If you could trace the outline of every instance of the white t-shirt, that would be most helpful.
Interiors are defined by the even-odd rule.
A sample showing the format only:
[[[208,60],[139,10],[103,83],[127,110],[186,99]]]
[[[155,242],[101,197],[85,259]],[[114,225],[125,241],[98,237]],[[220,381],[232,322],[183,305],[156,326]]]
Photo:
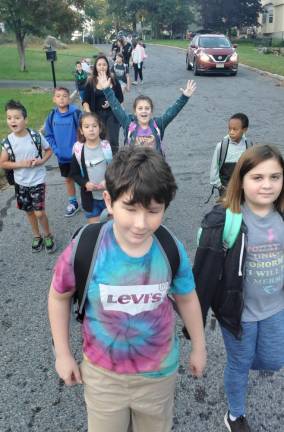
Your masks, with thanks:
[[[18,161],[31,159],[40,158],[37,148],[30,135],[27,130],[27,135],[19,137],[12,133],[8,135],[8,138],[15,156],[15,160]],[[29,187],[44,183],[45,179],[46,171],[44,165],[37,166],[28,168],[18,168],[14,169],[14,175],[15,183],[20,185]],[[43,150],[50,148],[49,144],[44,137],[40,133],[41,137],[41,146]]]

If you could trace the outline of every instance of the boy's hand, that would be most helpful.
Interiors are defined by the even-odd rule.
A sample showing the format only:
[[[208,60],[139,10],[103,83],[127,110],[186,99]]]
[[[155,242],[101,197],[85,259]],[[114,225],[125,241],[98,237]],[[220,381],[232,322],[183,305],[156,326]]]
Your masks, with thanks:
[[[23,161],[19,161],[20,167],[23,168],[30,168],[32,166],[33,160],[21,160]]]
[[[196,89],[196,85],[195,81],[191,80],[188,80],[185,89],[180,89],[183,94],[188,97],[191,97],[193,93],[194,93]]]
[[[33,167],[42,165],[42,159],[33,159],[31,165]]]
[[[79,367],[77,363],[72,355],[68,356],[59,356],[56,358],[55,367],[58,374],[60,378],[64,380],[65,384],[69,386],[77,384],[82,384],[82,380],[80,371]]]
[[[198,351],[194,350],[193,349],[191,353],[190,354],[189,366],[192,374],[194,377],[201,377],[205,368],[207,359],[207,356],[206,349]]]
[[[108,78],[105,72],[104,71],[100,71],[97,78],[97,82],[102,89],[104,89],[110,87],[111,83],[111,78]]]

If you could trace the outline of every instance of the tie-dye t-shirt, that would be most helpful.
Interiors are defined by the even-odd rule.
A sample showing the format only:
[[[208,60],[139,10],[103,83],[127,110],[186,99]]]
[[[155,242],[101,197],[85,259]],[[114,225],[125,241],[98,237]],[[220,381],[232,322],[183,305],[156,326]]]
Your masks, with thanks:
[[[177,369],[179,357],[178,350],[178,343],[175,333],[175,315],[172,305],[167,296],[168,292],[180,295],[186,295],[194,290],[194,281],[190,263],[186,251],[182,244],[178,241],[178,246],[180,254],[180,267],[170,287],[170,270],[164,253],[155,237],[147,254],[141,257],[130,257],[121,249],[116,240],[113,231],[113,224],[110,220],[103,228],[103,234],[88,289],[83,326],[83,352],[91,363],[117,373],[130,374],[140,373],[148,376],[157,377],[170,375]],[[59,257],[55,267],[52,285],[59,294],[74,290],[75,284],[75,278],[73,268],[73,250],[74,240]]]
[[[260,217],[252,212],[246,204],[242,207],[243,218],[248,230],[248,239],[246,249],[247,253],[246,258],[244,285],[244,308],[242,316],[242,321],[257,321],[265,319],[279,312],[284,309],[284,223],[280,214],[276,211],[272,211],[264,217]]]

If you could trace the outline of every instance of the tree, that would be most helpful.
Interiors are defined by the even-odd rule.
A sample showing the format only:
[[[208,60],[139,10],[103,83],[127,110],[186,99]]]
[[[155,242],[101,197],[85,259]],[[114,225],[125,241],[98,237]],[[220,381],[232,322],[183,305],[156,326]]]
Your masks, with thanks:
[[[41,36],[45,34],[49,31],[53,31],[57,35],[69,33],[74,28],[80,24],[81,19],[77,10],[69,8],[70,6],[83,7],[83,0],[47,0],[43,1],[33,0],[1,0],[0,7],[0,16],[9,29],[15,33],[20,62],[20,71],[26,71],[25,48],[25,39],[28,34],[37,35]]]
[[[261,0],[198,0],[200,7],[204,28],[216,30],[229,31],[233,27],[239,27],[257,25],[258,23],[258,16],[262,9]]]

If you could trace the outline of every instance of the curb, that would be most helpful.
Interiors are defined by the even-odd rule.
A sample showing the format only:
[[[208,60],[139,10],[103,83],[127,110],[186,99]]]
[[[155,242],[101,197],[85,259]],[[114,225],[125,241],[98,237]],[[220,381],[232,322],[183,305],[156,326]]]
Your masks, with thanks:
[[[270,72],[253,67],[245,64],[239,63],[239,65],[249,70],[251,70],[258,73],[266,75],[272,78],[277,79],[281,81],[284,81],[284,76],[282,75],[275,74]],[[184,48],[167,45],[158,44],[154,44],[148,43],[148,45],[155,46],[171,48],[178,49],[184,51],[188,50],[185,48]]]

